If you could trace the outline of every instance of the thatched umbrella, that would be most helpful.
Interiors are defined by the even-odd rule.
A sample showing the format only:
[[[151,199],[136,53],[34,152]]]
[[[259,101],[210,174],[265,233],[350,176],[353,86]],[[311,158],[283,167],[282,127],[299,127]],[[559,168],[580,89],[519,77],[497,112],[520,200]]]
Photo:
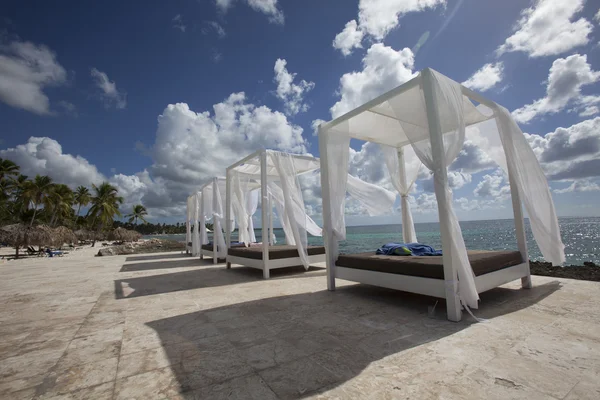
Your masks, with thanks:
[[[53,229],[45,225],[30,226],[22,224],[14,224],[0,227],[0,241],[7,243],[16,248],[16,258],[19,254],[19,248],[23,246],[42,246],[51,245],[55,234]]]
[[[60,246],[65,243],[75,243],[78,241],[77,237],[72,230],[63,226],[58,226],[60,227],[54,228],[55,234],[55,241],[54,241],[56,246]]]
[[[74,233],[78,240],[91,240],[91,239],[93,236],[93,232],[83,229],[78,229],[80,230],[76,230]]]
[[[108,235],[108,240],[124,241],[128,241],[130,236],[129,231],[121,227],[119,227],[111,231]]]

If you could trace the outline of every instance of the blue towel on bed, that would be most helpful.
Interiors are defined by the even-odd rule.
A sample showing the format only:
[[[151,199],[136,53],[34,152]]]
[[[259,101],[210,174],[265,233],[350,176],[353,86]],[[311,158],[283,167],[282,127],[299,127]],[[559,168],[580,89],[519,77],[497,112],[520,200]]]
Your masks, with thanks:
[[[424,244],[416,243],[387,243],[381,247],[376,250],[376,254],[383,255],[392,255],[407,256],[411,255],[420,256],[442,256],[442,250],[436,250],[430,246]]]

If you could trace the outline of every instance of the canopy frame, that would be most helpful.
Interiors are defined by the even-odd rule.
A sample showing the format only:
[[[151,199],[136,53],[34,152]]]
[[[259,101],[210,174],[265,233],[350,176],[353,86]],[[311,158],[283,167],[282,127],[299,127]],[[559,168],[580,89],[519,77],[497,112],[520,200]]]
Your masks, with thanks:
[[[327,281],[328,290],[335,291],[335,279],[340,278],[375,285],[445,298],[447,305],[447,318],[452,321],[460,321],[462,317],[462,308],[457,291],[458,281],[457,269],[453,264],[449,246],[450,232],[448,214],[439,206],[447,197],[447,167],[441,168],[440,174],[443,184],[435,180],[435,195],[438,202],[438,213],[443,254],[444,280],[400,276],[371,271],[358,271],[336,265],[337,242],[334,237],[332,225],[330,181],[328,166],[327,141],[325,136],[337,133],[331,129],[365,112],[374,112],[370,109],[417,86],[422,84],[432,154],[434,158],[445,159],[441,123],[432,89],[433,81],[432,70],[428,68],[422,71],[419,76],[333,120],[322,124],[318,127],[319,149],[321,161],[321,180],[323,203],[323,234],[326,251]],[[524,289],[532,287],[522,205],[515,179],[509,167],[508,175],[513,208],[517,244],[523,263],[513,267],[475,278],[478,293],[520,278]],[[462,94],[468,98],[493,109],[496,104],[473,91],[461,85]],[[406,174],[403,158],[399,164],[401,179],[406,180]],[[349,137],[379,143],[364,135],[358,137],[349,132]],[[411,145],[410,141],[397,143],[396,148],[400,151],[405,145]],[[385,114],[377,113],[389,118],[395,118]],[[403,230],[406,222],[403,214]]]
[[[268,176],[268,153],[275,150],[261,149],[249,155],[226,168],[226,240],[227,248],[231,249],[231,240],[232,228],[230,222],[232,182],[234,171],[245,164],[260,165],[261,214],[262,238],[262,259],[258,260],[228,255],[226,267],[230,269],[232,263],[240,264],[263,270],[263,279],[270,279],[270,269],[282,268],[302,264],[300,257],[287,258],[271,260],[269,258],[269,247],[273,245],[273,205],[268,190],[267,186],[269,182],[278,181],[277,176]],[[319,159],[311,156],[295,154],[289,154],[295,159],[315,162],[315,168],[297,172],[297,176],[314,171],[320,168]],[[325,254],[320,255],[309,255],[308,258],[311,264],[325,261]],[[265,205],[269,209],[266,213]]]

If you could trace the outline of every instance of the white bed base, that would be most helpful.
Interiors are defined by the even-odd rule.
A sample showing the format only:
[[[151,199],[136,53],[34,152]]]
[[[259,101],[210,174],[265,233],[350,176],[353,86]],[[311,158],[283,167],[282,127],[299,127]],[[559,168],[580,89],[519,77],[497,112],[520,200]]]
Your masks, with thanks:
[[[275,269],[302,265],[301,257],[293,257],[269,260],[265,263],[263,259],[256,259],[227,255],[227,268],[231,268],[231,264],[238,264],[253,268],[262,270],[264,279],[270,279],[270,270]],[[310,265],[318,263],[322,263],[326,261],[326,254],[319,254],[317,255],[308,255],[308,260]]]
[[[335,278],[398,290],[441,298],[446,298],[445,280],[419,277],[375,271],[335,266]],[[521,263],[521,264],[475,277],[475,281],[478,293],[481,293],[518,279],[528,278],[530,273],[528,263]]]
[[[213,259],[213,264],[218,264],[219,262],[219,258],[217,257],[214,256],[214,251],[212,250],[201,249],[199,258],[202,259],[204,259],[204,257],[208,257]],[[220,259],[222,260],[226,258],[225,257],[221,257]]]

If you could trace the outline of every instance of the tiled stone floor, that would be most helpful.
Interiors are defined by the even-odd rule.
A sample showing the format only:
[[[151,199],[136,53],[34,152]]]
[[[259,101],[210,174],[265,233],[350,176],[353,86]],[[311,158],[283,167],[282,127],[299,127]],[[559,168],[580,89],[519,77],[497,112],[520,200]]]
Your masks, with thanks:
[[[533,290],[520,290],[517,282],[484,294],[477,316],[488,320],[477,324],[467,315],[460,324],[445,321],[444,304],[430,298],[340,281],[336,292],[327,292],[324,269],[275,271],[269,281],[262,280],[262,272],[237,266],[230,270],[175,253],[92,258],[92,250],[81,250],[61,259],[38,259],[0,264],[0,398],[13,399],[395,399],[600,399],[600,283],[533,277]]]

